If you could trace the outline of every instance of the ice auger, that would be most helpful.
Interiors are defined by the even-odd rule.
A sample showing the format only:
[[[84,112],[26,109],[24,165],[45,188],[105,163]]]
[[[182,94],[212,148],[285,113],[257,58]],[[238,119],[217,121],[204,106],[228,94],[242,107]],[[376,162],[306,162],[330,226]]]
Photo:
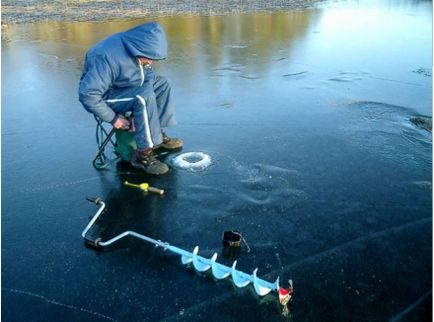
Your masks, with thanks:
[[[269,282],[257,277],[258,268],[255,269],[252,274],[245,273],[236,269],[237,261],[235,260],[231,267],[226,266],[217,262],[217,252],[210,258],[205,258],[198,255],[199,247],[197,246],[190,252],[164,242],[143,235],[133,231],[126,231],[104,242],[99,238],[93,241],[87,238],[86,234],[103,212],[106,206],[100,198],[95,199],[87,199],[100,206],[97,211],[82,233],[82,236],[87,243],[95,247],[106,247],[128,236],[134,237],[175,253],[181,256],[181,260],[183,265],[192,264],[195,269],[200,272],[204,272],[210,270],[215,278],[219,280],[224,279],[231,276],[234,284],[239,288],[246,287],[249,283],[253,284],[254,289],[259,296],[264,296],[273,291],[278,293],[280,303],[286,308],[288,303],[292,296],[292,281],[289,279],[289,287],[285,289],[279,285],[279,278],[273,283]]]

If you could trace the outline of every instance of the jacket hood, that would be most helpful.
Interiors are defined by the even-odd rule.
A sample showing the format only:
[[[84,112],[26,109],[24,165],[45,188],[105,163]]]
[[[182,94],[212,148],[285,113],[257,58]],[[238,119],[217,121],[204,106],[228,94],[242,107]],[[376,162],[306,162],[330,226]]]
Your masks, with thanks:
[[[167,39],[163,28],[158,22],[152,22],[143,24],[123,32],[121,37],[124,45],[133,57],[142,56],[154,60],[161,60],[167,58]]]

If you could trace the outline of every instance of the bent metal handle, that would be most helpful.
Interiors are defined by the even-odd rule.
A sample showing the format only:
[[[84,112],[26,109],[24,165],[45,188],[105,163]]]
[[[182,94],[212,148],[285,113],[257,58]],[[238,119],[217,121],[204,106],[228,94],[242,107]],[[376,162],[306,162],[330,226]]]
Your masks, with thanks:
[[[197,271],[202,272],[210,270],[216,279],[223,279],[230,276],[237,287],[241,288],[246,286],[251,283],[258,295],[263,296],[273,291],[278,292],[280,301],[282,304],[281,296],[285,293],[285,306],[291,298],[292,294],[292,280],[289,281],[290,287],[286,289],[279,286],[279,278],[273,283],[269,282],[257,277],[258,268],[255,269],[252,274],[245,273],[236,269],[237,261],[234,261],[231,267],[216,262],[217,256],[217,252],[210,258],[206,258],[198,255],[199,247],[197,246],[190,252],[177,247],[173,246],[168,243],[148,237],[133,231],[126,231],[104,242],[99,238],[94,241],[87,238],[86,235],[90,228],[92,227],[104,210],[106,205],[100,198],[86,198],[99,206],[97,211],[82,233],[82,237],[89,243],[96,247],[103,247],[108,246],[126,237],[134,237],[153,244],[157,247],[161,247],[181,256],[181,260],[183,265],[191,264]]]

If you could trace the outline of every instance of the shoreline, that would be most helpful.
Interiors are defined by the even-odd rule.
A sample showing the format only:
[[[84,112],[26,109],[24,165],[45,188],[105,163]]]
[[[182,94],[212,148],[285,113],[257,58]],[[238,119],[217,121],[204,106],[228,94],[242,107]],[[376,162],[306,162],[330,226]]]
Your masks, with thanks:
[[[115,20],[150,18],[180,15],[201,15],[205,16],[224,15],[243,13],[268,12],[311,8],[325,0],[291,0],[287,1],[279,0],[266,1],[262,0],[230,0],[226,1],[222,0],[212,1],[208,0],[191,2],[172,0],[163,1],[153,0],[133,0],[123,4],[121,0],[60,0],[56,1],[44,0],[21,0],[15,1],[7,0],[2,2],[1,7],[2,25],[47,22],[97,22]]]

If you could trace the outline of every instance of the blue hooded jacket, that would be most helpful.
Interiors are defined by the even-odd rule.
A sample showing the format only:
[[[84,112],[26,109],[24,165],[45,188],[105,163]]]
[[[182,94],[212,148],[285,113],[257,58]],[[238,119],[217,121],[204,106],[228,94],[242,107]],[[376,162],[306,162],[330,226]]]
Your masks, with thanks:
[[[114,112],[104,101],[103,95],[112,88],[116,88],[142,86],[145,80],[144,71],[138,60],[139,55],[154,60],[161,60],[167,58],[167,40],[164,30],[161,25],[155,22],[143,24],[129,30],[111,35],[98,43],[87,52],[84,65],[84,70],[80,80],[79,91],[79,99],[87,111],[94,114],[104,121],[108,122],[112,122],[116,116]]]

